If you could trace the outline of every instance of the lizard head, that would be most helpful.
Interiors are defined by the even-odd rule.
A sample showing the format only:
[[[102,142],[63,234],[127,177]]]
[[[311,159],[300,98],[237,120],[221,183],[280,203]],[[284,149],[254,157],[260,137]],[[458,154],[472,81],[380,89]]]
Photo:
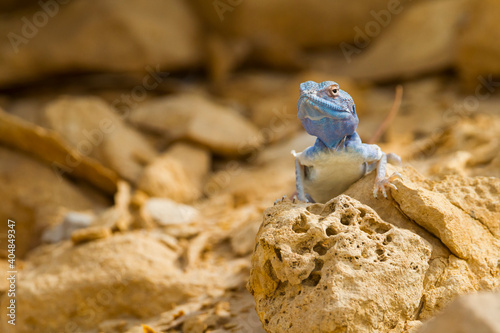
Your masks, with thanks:
[[[298,110],[298,117],[301,121],[304,128],[309,134],[315,136],[319,139],[327,146],[331,148],[335,147],[344,137],[354,133],[359,122],[352,97],[346,92],[340,89],[338,83],[331,81],[325,81],[319,84],[313,81],[308,81],[300,84],[300,95],[297,106]]]

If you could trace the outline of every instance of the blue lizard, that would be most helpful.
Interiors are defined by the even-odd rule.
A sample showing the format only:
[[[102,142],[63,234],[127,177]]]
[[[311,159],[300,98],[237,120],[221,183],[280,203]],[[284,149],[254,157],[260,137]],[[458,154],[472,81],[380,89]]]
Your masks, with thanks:
[[[297,106],[298,110],[298,117],[306,131],[317,138],[315,144],[300,153],[291,152],[295,156],[296,172],[296,186],[298,199],[302,201],[319,202],[325,202],[342,193],[351,185],[367,173],[377,169],[375,185],[373,194],[376,198],[379,191],[387,198],[386,188],[398,189],[391,182],[397,177],[402,178],[397,172],[385,179],[387,162],[400,164],[402,160],[394,153],[385,154],[377,145],[363,143],[356,131],[359,122],[352,97],[346,92],[340,89],[338,83],[331,81],[325,81],[319,84],[313,81],[308,81],[300,84],[300,95]]]

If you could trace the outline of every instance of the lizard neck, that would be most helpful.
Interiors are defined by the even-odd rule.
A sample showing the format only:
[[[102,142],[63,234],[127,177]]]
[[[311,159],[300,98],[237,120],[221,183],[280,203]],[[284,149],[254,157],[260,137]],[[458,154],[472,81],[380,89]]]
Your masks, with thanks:
[[[339,140],[330,142],[330,144],[327,144],[324,142],[319,138],[317,138],[315,144],[316,148],[322,150],[331,150],[336,149],[339,144],[345,139],[343,138],[342,138]]]

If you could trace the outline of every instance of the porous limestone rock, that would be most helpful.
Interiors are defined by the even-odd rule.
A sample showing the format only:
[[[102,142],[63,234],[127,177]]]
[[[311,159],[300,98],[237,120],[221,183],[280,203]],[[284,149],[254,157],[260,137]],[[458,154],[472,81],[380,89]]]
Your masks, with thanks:
[[[256,239],[256,246],[252,261],[252,268],[248,287],[255,299],[257,312],[267,332],[330,332],[345,331],[368,332],[375,331],[386,332],[402,323],[416,319],[421,301],[425,276],[431,254],[431,245],[418,235],[385,222],[369,207],[347,196],[341,195],[325,204],[295,204],[285,200],[266,210],[264,220]]]
[[[454,205],[474,219],[479,221],[494,236],[500,240],[500,178],[490,177],[463,177],[451,175],[432,183],[432,190],[442,194]]]
[[[384,221],[418,234],[432,245],[432,253],[425,281],[421,308],[418,319],[423,320],[435,315],[459,295],[484,290],[493,290],[500,285],[500,244],[495,234],[500,221],[497,217],[500,194],[498,190],[498,179],[493,177],[475,177],[449,176],[433,181],[426,179],[410,167],[405,167],[401,172],[404,180],[395,183],[399,191],[391,191],[391,200],[378,200],[372,197],[371,189],[376,174],[371,173],[350,187],[345,193],[374,209]],[[387,173],[394,172],[392,168]]]
[[[399,191],[391,191],[393,197],[400,210],[412,221],[425,229],[441,240],[451,253],[448,257],[435,258],[431,263],[426,278],[425,291],[419,318],[424,319],[434,315],[452,301],[459,295],[482,290],[494,290],[500,286],[500,241],[488,227],[498,225],[499,221],[495,219],[488,220],[484,223],[478,218],[471,216],[471,206],[478,202],[478,212],[483,204],[482,200],[469,200],[469,206],[459,206],[459,199],[476,196],[478,189],[486,183],[494,184],[496,179],[486,179],[482,177],[470,178],[446,179],[440,182],[420,182],[413,180],[395,181]],[[453,188],[453,183],[461,185],[463,189],[451,191],[445,195],[439,192],[445,187]],[[493,203],[490,207],[494,208],[500,194],[494,194],[494,187],[490,193]]]
[[[404,179],[395,181],[398,190],[390,190],[389,199],[374,199],[372,192],[375,174],[370,173],[351,186],[345,193],[324,204],[292,203],[286,200],[267,210],[257,237],[249,286],[256,300],[258,313],[267,332],[302,331],[333,331],[338,328],[356,331],[403,332],[415,332],[423,321],[435,316],[460,295],[495,290],[500,287],[500,244],[497,233],[499,221],[497,217],[500,194],[497,177],[466,177],[455,175],[435,180],[426,179],[410,167],[399,169]],[[390,260],[397,260],[396,265],[406,265],[408,260],[419,263],[414,257],[421,254],[421,271],[410,273],[405,267],[396,276],[388,278],[382,274],[390,275],[392,271],[385,269],[385,261],[370,263],[363,255],[374,248],[391,254]],[[363,231],[375,230],[374,235],[381,238],[382,243],[377,243],[377,239],[358,244],[357,234],[367,237]],[[391,295],[392,309],[372,295],[374,289],[385,295]],[[342,311],[333,307],[335,297],[342,297]],[[349,244],[343,255],[332,256],[344,244]],[[404,241],[418,239],[420,245],[407,246]],[[419,288],[411,284],[418,275],[422,284]],[[358,312],[354,301],[356,297],[364,306]],[[379,309],[369,314],[365,311],[375,304]],[[397,307],[401,298],[407,298],[402,309]],[[343,284],[335,284],[337,275],[343,277]],[[379,325],[377,315],[382,312],[386,314]],[[350,285],[352,276],[358,276],[355,282]],[[404,283],[411,283],[403,287],[393,287]],[[365,272],[369,277],[358,277]],[[396,251],[390,253],[394,243]],[[386,235],[393,240],[387,243]],[[397,313],[398,319],[390,319]],[[387,173],[395,171],[392,166]],[[322,292],[317,288],[326,286]],[[345,270],[353,266],[358,269]],[[388,289],[397,288],[395,293]],[[362,281],[370,281],[365,286]]]

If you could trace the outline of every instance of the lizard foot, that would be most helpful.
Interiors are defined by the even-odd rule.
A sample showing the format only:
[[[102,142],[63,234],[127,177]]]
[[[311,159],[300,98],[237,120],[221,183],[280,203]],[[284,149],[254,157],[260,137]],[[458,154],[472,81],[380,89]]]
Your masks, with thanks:
[[[304,199],[300,199],[296,194],[294,196],[293,194],[292,201],[294,203],[314,203],[314,199],[313,201],[307,194]]]
[[[397,172],[394,172],[390,177],[379,180],[376,181],[374,188],[373,194],[375,198],[377,198],[380,191],[383,195],[386,199],[387,198],[387,194],[386,189],[388,188],[392,188],[397,191],[397,187],[392,183],[395,179],[402,179],[402,175]]]

